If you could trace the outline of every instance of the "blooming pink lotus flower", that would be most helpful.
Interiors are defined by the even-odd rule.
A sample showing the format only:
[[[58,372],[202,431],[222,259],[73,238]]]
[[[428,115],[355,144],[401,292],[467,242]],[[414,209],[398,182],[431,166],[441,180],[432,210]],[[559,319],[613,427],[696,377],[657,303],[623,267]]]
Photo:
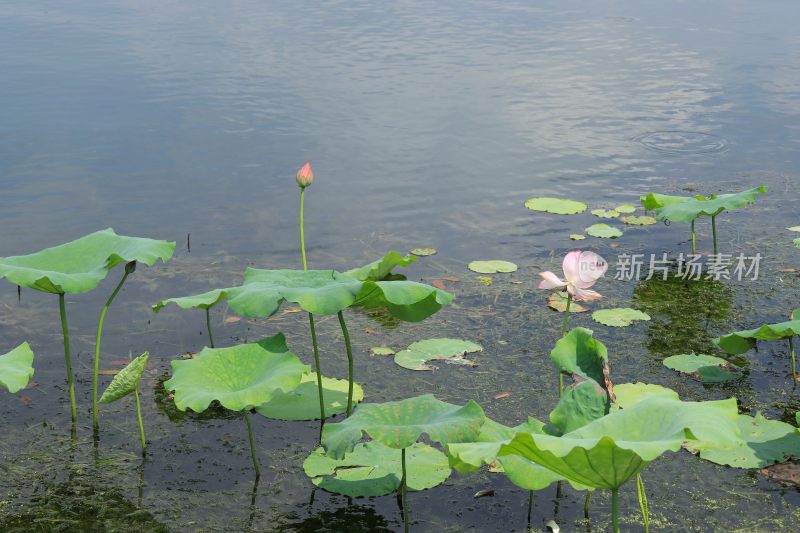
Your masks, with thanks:
[[[577,301],[592,301],[602,298],[601,294],[588,289],[594,285],[598,279],[604,275],[608,267],[607,263],[597,254],[590,252],[584,252],[577,250],[568,253],[564,258],[562,266],[566,280],[562,280],[553,273],[549,271],[538,273],[543,279],[536,288],[545,289],[553,289],[566,287],[569,294]]]
[[[310,161],[307,161],[298,171],[296,175],[296,181],[299,187],[304,188],[310,185],[313,181],[314,176],[311,167]]]

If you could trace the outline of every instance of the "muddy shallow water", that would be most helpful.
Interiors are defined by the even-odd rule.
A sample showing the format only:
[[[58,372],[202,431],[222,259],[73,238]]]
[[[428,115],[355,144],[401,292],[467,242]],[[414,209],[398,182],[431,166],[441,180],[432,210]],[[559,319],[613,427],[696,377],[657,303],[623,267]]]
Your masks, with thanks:
[[[560,315],[548,309],[534,279],[541,269],[559,270],[562,253],[577,247],[596,250],[614,266],[619,253],[688,253],[688,225],[626,227],[624,237],[571,242],[567,237],[600,220],[592,215],[559,216],[525,210],[525,199],[550,193],[587,201],[592,209],[632,202],[649,190],[677,194],[730,192],[765,184],[771,191],[750,208],[718,217],[722,251],[763,255],[758,281],[685,282],[600,280],[596,289],[606,297],[591,308],[629,306],[649,312],[652,321],[614,329],[593,322],[588,313],[573,316],[571,324],[590,327],[608,347],[615,382],[645,381],[670,386],[688,401],[737,396],[742,410],[792,422],[800,400],[792,385],[785,345],[769,342],[738,360],[745,368],[743,379],[724,385],[703,385],[660,364],[669,354],[711,350],[708,339],[721,333],[783,319],[798,303],[799,280],[800,254],[784,227],[798,225],[799,133],[797,6],[793,3],[706,2],[699,6],[642,2],[553,3],[500,2],[328,3],[303,8],[291,2],[10,2],[0,8],[0,183],[3,187],[0,255],[24,254],[112,225],[119,233],[177,240],[176,256],[169,264],[137,269],[108,314],[103,339],[103,368],[147,349],[153,354],[142,395],[151,453],[142,463],[131,401],[103,407],[99,448],[92,446],[90,421],[91,357],[97,315],[121,273],[119,267],[92,293],[67,297],[80,419],[76,443],[71,438],[56,297],[0,284],[0,352],[28,340],[36,354],[33,386],[15,395],[0,392],[0,530],[23,531],[396,531],[403,524],[395,496],[353,500],[314,489],[300,465],[316,443],[318,424],[254,418],[263,478],[255,489],[243,420],[227,412],[189,415],[176,411],[162,388],[171,360],[207,343],[201,311],[167,308],[154,316],[149,306],[160,299],[235,284],[246,266],[298,268],[295,169],[312,158],[317,179],[307,194],[306,228],[311,267],[350,268],[394,250],[433,245],[440,251],[407,269],[408,278],[427,282],[451,275],[455,302],[423,323],[397,323],[378,313],[347,313],[356,354],[356,377],[370,401],[393,400],[428,392],[454,404],[475,398],[493,419],[512,424],[531,416],[546,418],[558,398],[549,353],[560,332]],[[728,469],[683,453],[663,455],[644,472],[654,531],[799,531],[800,494],[753,471]],[[499,475],[482,472],[409,496],[414,531],[526,531],[555,518],[565,531],[605,531],[609,521],[609,496],[595,495],[589,521],[583,519],[583,495],[569,489],[556,501],[554,488],[535,493],[529,518],[528,494]],[[368,352],[371,346],[403,347],[415,340],[439,336],[466,338],[483,344],[476,368],[443,365],[435,372],[411,372]],[[222,305],[212,313],[218,346],[254,340],[282,331],[303,362],[311,362],[306,322],[296,313],[282,312],[267,321],[225,320],[232,316]],[[347,375],[341,335],[334,318],[318,320],[326,375]],[[486,286],[466,266],[470,260],[491,258],[514,261],[521,269]],[[634,486],[622,490],[623,529],[641,530]],[[710,227],[698,224],[699,249],[711,248]],[[494,489],[494,497],[472,498],[482,489]]]

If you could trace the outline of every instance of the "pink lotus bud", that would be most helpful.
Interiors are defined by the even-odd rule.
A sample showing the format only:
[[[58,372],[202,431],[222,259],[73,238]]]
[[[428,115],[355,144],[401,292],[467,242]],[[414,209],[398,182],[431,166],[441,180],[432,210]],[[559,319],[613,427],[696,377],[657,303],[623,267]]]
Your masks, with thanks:
[[[310,161],[307,161],[298,171],[296,175],[296,181],[299,187],[304,188],[310,185],[313,181],[314,176],[311,167]]]

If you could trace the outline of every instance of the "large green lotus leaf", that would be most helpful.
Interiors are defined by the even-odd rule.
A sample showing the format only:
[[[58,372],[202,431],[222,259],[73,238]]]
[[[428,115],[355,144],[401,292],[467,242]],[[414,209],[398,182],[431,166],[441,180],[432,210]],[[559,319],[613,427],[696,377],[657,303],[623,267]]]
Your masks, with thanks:
[[[384,308],[394,317],[409,322],[419,322],[432,315],[451,302],[453,297],[450,293],[435,288],[429,285],[411,281],[399,280],[395,281],[365,281],[353,305],[355,307],[362,307],[368,309]]]
[[[112,381],[99,399],[99,403],[110,403],[122,398],[135,391],[145,369],[149,356],[149,352],[145,352],[132,361],[115,376]]]
[[[729,440],[705,446],[700,451],[700,457],[718,464],[727,465],[739,468],[762,468],[777,462],[782,462],[791,457],[800,457],[800,434],[795,427],[780,421],[766,419],[758,412],[755,417],[744,415],[738,415],[738,426],[741,432],[740,438],[735,437]],[[689,448],[695,449],[690,443]]]
[[[692,198],[692,197],[669,195],[654,193],[650,193],[646,196],[640,197],[640,201],[646,210],[655,210],[670,205],[682,203]],[[694,198],[703,199],[706,197],[697,196]]]
[[[287,392],[277,391],[269,402],[257,408],[257,412],[266,417],[282,420],[318,420],[320,415],[317,373],[312,372],[303,376],[298,387]],[[323,376],[322,381],[326,417],[346,413],[349,381],[329,378]],[[353,403],[362,402],[364,395],[363,389],[359,384],[354,383]]]
[[[232,289],[215,289],[205,293],[190,296],[171,298],[160,301],[152,306],[153,311],[157,312],[168,304],[173,303],[183,309],[195,308],[208,309],[212,307],[221,301],[228,297],[228,292]]]
[[[511,440],[518,431],[534,433],[544,432],[544,424],[536,419],[531,418],[526,422],[512,428],[487,418],[481,428],[480,435],[472,442],[451,443],[446,445],[451,467],[463,474],[475,471],[484,465],[489,465],[495,462],[500,446]]]
[[[341,459],[334,459],[324,453],[324,448],[318,448],[307,457],[303,464],[306,475],[312,478],[312,482],[324,490],[352,497],[382,496],[399,490],[402,477],[401,451],[373,441],[356,445],[353,450]],[[415,443],[406,449],[407,481],[408,490],[417,491],[429,489],[441,484],[450,476],[451,472],[447,457],[443,452],[423,443]]]
[[[739,331],[713,339],[713,342],[729,354],[741,354],[756,346],[757,340],[777,340],[786,339],[794,336],[800,334],[800,318],[788,321],[774,324],[765,324],[758,328]]]
[[[550,355],[552,361],[558,371],[585,379],[590,379],[600,383],[604,383],[604,369],[608,361],[607,350],[604,344],[598,340],[593,338],[593,331],[586,328],[576,327],[565,336],[556,342],[555,346]]]
[[[612,327],[623,327],[630,326],[636,320],[641,320],[648,321],[652,318],[646,313],[630,308],[613,308],[609,309],[602,309],[592,313],[593,320],[604,325]]]
[[[26,387],[30,378],[32,377],[34,370],[32,366],[34,355],[27,342],[23,343],[4,355],[0,356],[0,384],[6,388],[13,394]]]
[[[528,199],[525,203],[525,207],[531,210],[547,212],[557,214],[577,214],[586,210],[588,206],[583,202],[572,200],[547,197],[539,197]]]
[[[595,381],[590,379],[564,388],[563,392],[556,407],[549,415],[551,423],[563,434],[570,432],[608,414],[610,407],[610,399],[606,390]]]
[[[378,404],[369,403],[358,406],[353,414],[343,422],[326,424],[323,429],[322,444],[328,454],[334,458],[341,458],[352,449],[362,438],[362,433],[366,433],[373,440],[393,448],[405,448],[417,441],[422,434],[426,434],[430,440],[444,445],[451,442],[470,442],[477,438],[485,418],[482,408],[472,400],[462,407],[441,401],[429,394],[403,400]]]
[[[615,402],[611,409],[618,408],[628,408],[650,397],[659,397],[676,400],[680,399],[678,393],[669,388],[654,384],[650,384],[639,382],[635,383],[614,384]]]
[[[402,254],[396,251],[390,251],[382,258],[361,267],[345,271],[344,274],[360,281],[381,281],[391,274],[392,269],[399,266],[404,267],[408,266],[417,261],[417,257]]]
[[[598,223],[590,226],[585,229],[586,233],[591,236],[601,238],[617,238],[622,236],[623,232],[617,228],[603,223]]]
[[[759,194],[766,194],[767,187],[762,186],[733,194],[713,195],[706,199],[691,198],[686,201],[664,206],[656,209],[656,217],[660,220],[667,220],[677,222],[689,222],[701,216],[715,216],[726,210],[735,210],[754,202]]]
[[[111,268],[120,263],[135,261],[151,266],[158,260],[166,261],[171,259],[176,243],[145,238],[130,237],[117,235],[113,229],[109,228],[85,236],[73,241],[28,255],[0,258],[0,278],[4,277],[14,284],[54,294],[87,292],[95,288],[106,276]]]
[[[225,348],[204,348],[194,359],[171,361],[172,377],[163,384],[166,390],[175,392],[175,404],[181,410],[190,409],[195,412],[203,412],[214,399],[229,410],[240,411],[257,407],[269,402],[278,391],[288,392],[299,385],[303,374],[309,372],[309,367],[302,364],[294,354],[288,351],[283,334],[279,334],[255,343],[242,344]]]
[[[396,353],[394,359],[395,363],[402,367],[413,370],[434,370],[433,366],[426,364],[430,361],[444,361],[450,364],[469,366],[478,366],[472,361],[464,358],[465,354],[483,351],[482,346],[473,342],[459,339],[443,338],[437,338],[414,342],[405,349]]]
[[[650,398],[625,409],[613,412],[561,437],[520,432],[507,444],[502,445],[497,456],[517,455],[541,465],[574,482],[594,488],[614,489],[619,487],[646,467],[648,463],[667,451],[677,451],[685,440],[695,441],[702,448],[713,442],[726,442],[738,433],[736,405],[735,399],[713,402],[684,402],[661,398]]]
[[[674,370],[692,375],[697,379],[704,382],[713,383],[729,381],[741,377],[741,373],[725,359],[705,354],[680,354],[665,358],[663,364],[667,367]]]
[[[541,490],[558,481],[566,480],[577,490],[587,490],[589,487],[574,482],[557,473],[542,466],[519,455],[510,454],[496,458],[502,468],[504,473],[512,483],[526,490]]]

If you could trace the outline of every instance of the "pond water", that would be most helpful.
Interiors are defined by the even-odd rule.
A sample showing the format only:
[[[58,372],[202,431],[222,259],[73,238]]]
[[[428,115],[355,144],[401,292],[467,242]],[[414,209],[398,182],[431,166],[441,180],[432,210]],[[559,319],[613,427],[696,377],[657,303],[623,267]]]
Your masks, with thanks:
[[[633,306],[649,311],[654,320],[619,330],[601,326],[584,313],[571,323],[591,327],[608,347],[616,382],[645,381],[673,387],[687,400],[739,397],[742,411],[792,421],[800,401],[790,382],[784,346],[770,345],[747,355],[745,379],[723,386],[707,387],[662,367],[662,358],[691,349],[707,351],[710,336],[781,319],[797,304],[800,277],[785,271],[800,262],[786,227],[798,224],[800,144],[800,4],[792,1],[623,2],[425,1],[409,2],[171,1],[4,1],[0,9],[0,227],[0,256],[25,254],[110,226],[122,234],[176,240],[179,246],[171,263],[137,270],[108,314],[103,341],[104,364],[149,350],[153,354],[142,398],[152,451],[144,464],[137,456],[138,434],[126,401],[103,408],[100,447],[92,447],[89,421],[93,335],[99,309],[121,273],[119,268],[93,293],[68,297],[79,405],[78,446],[71,444],[56,297],[0,284],[0,352],[28,339],[36,353],[34,386],[0,403],[0,529],[18,531],[241,531],[396,531],[401,519],[395,497],[351,500],[315,489],[302,472],[301,462],[315,446],[318,424],[255,419],[263,476],[255,491],[244,425],[237,417],[184,415],[172,407],[161,386],[172,359],[206,344],[202,313],[169,308],[154,316],[148,306],[160,299],[237,283],[245,266],[298,268],[296,168],[311,158],[317,179],[307,193],[306,232],[311,267],[350,268],[390,251],[433,245],[439,252],[408,269],[409,279],[427,281],[453,275],[454,304],[420,324],[395,323],[379,315],[351,313],[357,377],[371,402],[393,400],[427,392],[457,404],[473,398],[504,424],[547,415],[557,400],[548,353],[559,334],[560,316],[549,310],[535,284],[540,269],[558,270],[562,254],[577,246],[567,238],[599,220],[588,213],[566,217],[528,211],[523,202],[533,196],[567,196],[607,209],[651,191],[679,194],[732,192],[765,184],[771,192],[752,207],[719,217],[721,245],[726,252],[763,255],[758,281],[682,284],[603,280],[596,286],[607,298],[593,307]],[[682,453],[663,456],[645,472],[654,530],[800,530],[799,494],[752,471],[727,469]],[[529,515],[528,494],[500,476],[482,472],[409,497],[414,531],[526,531],[554,517],[565,531],[606,531],[609,496],[595,496],[590,520],[583,519],[582,494],[569,490],[557,501],[554,489],[538,492]],[[477,368],[443,366],[436,372],[411,372],[366,353],[372,345],[403,347],[414,340],[439,336],[469,338],[485,346]],[[220,346],[284,332],[293,351],[309,363],[309,340],[302,316],[288,312],[263,321],[225,321],[231,314],[220,307],[213,314]],[[592,239],[580,243],[614,262],[619,253],[689,252],[687,225],[632,227],[618,240]],[[336,320],[319,320],[325,369],[336,377],[347,372]],[[521,269],[486,286],[465,268],[469,260],[494,258],[514,261]],[[640,531],[635,490],[628,485],[622,493],[623,528]],[[710,228],[698,225],[700,249],[710,248]],[[494,497],[472,498],[481,489],[495,489]]]

